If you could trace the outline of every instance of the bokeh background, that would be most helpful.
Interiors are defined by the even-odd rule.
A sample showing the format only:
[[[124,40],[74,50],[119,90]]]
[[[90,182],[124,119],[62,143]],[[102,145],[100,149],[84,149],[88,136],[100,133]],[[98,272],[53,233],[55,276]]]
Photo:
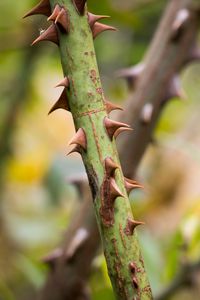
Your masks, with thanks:
[[[74,132],[73,120],[70,114],[59,110],[47,117],[48,111],[62,91],[53,87],[63,78],[57,47],[50,43],[44,43],[30,48],[30,44],[47,25],[45,18],[38,16],[23,20],[22,16],[34,5],[36,1],[24,0],[18,1],[0,0],[0,165],[0,300],[34,299],[44,283],[49,268],[42,263],[41,259],[61,242],[65,231],[81,201],[74,186],[68,182],[71,178],[84,175],[84,169],[79,155],[65,156],[69,150],[68,143]],[[144,191],[133,191],[130,199],[134,205],[135,216],[146,220],[147,226],[139,230],[139,236],[151,284],[155,295],[172,282],[185,263],[200,261],[200,100],[200,65],[195,62],[181,72],[182,86],[185,92],[185,101],[174,99],[166,107],[154,134],[156,144],[149,146],[138,171],[138,178],[146,187]],[[115,26],[119,29],[116,33],[104,33],[94,42],[105,93],[110,100],[122,105],[129,93],[127,83],[114,75],[119,68],[129,67],[139,62],[147,50],[160,18],[168,1],[156,0],[105,0],[97,1],[87,0],[91,12],[113,16],[106,22]],[[90,285],[92,299],[114,299],[101,251],[93,263]],[[200,275],[196,272],[193,285],[184,287],[170,299],[200,299]]]

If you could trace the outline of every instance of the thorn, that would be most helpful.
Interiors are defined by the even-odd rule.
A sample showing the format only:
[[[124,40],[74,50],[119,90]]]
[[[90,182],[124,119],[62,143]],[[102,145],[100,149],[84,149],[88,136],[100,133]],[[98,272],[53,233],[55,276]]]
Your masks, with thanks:
[[[47,21],[55,21],[61,9],[59,5],[57,3],[56,6],[55,6],[53,11],[51,15],[48,17]]]
[[[69,33],[70,29],[70,20],[68,14],[68,13],[63,7],[56,18],[55,23],[56,24],[60,25],[61,32],[62,31],[63,31],[67,33]]]
[[[42,14],[48,16],[51,14],[51,9],[50,5],[49,0],[42,0],[42,1],[32,9],[26,14],[25,14],[23,18],[25,18],[32,15]]]
[[[141,120],[143,124],[149,124],[151,122],[153,113],[153,107],[152,103],[147,103],[143,106],[141,114]]]
[[[138,188],[144,188],[144,186],[140,184],[136,181],[129,179],[125,177],[124,176],[125,186],[126,190],[128,194],[129,195],[132,190]]]
[[[111,139],[112,139],[114,135],[118,128],[119,129],[120,127],[129,128],[130,128],[130,126],[124,123],[119,122],[115,121],[112,120],[107,117],[105,117],[104,120],[104,125],[106,129],[107,133],[110,138]]]
[[[61,248],[57,248],[54,250],[43,258],[42,257],[42,262],[48,264],[53,270],[56,260],[62,256],[63,254],[63,250]]]
[[[109,30],[115,31],[118,30],[114,27],[107,25],[97,22],[93,25],[93,26],[91,30],[92,30],[93,37],[94,39],[102,32]]]
[[[58,83],[55,87],[55,88],[58,87],[63,87],[68,88],[70,83],[69,79],[70,78],[66,77]]]
[[[185,24],[188,20],[190,16],[190,13],[188,9],[184,8],[184,9],[179,10],[172,25],[172,39],[176,39],[178,37],[181,30]]]
[[[125,230],[124,230],[126,235],[133,235],[133,233],[136,227],[140,225],[145,225],[145,223],[143,222],[137,221],[130,218],[128,218],[127,223]]]
[[[119,168],[119,166],[115,163],[111,157],[107,157],[105,160],[105,166],[106,174],[108,177],[113,176],[114,173],[117,168]]]
[[[180,98],[181,99],[185,99],[186,97],[186,96],[182,88],[181,89],[181,84],[180,77],[178,75],[174,75],[169,85],[168,92],[165,99],[166,100],[176,97]]]
[[[110,194],[111,198],[113,201],[118,197],[124,197],[124,196],[120,190],[114,178],[112,176],[110,179]]]
[[[131,88],[134,87],[141,74],[144,70],[145,69],[145,65],[144,63],[140,63],[130,68],[122,69],[115,73],[115,76],[120,77],[127,79],[128,83]]]
[[[51,109],[48,114],[48,115],[55,111],[55,110],[60,109],[64,109],[68,111],[69,111],[68,100],[66,92],[66,89],[64,89],[60,97]]]
[[[74,153],[78,153],[81,154],[81,147],[78,145],[76,145],[68,154],[67,152],[67,156]]]
[[[42,33],[37,39],[33,41],[32,45],[34,45],[39,42],[44,41],[50,41],[58,45],[59,43],[57,31],[55,24],[53,24]]]
[[[73,145],[74,144],[78,145],[86,151],[87,147],[87,141],[85,131],[81,128],[79,128],[75,135],[71,140],[69,143],[69,145]]]
[[[84,15],[86,0],[73,0],[73,3],[77,11],[80,15]]]
[[[97,21],[101,19],[108,18],[110,18],[110,16],[102,15],[96,15],[89,12],[88,13],[88,21],[91,28],[92,28]]]
[[[123,110],[123,108],[121,108],[121,107],[114,104],[108,101],[105,101],[106,110],[108,114],[114,110]]]
[[[117,129],[114,134],[114,137],[117,138],[117,136],[123,132],[128,131],[133,131],[133,129],[131,128],[121,127]]]

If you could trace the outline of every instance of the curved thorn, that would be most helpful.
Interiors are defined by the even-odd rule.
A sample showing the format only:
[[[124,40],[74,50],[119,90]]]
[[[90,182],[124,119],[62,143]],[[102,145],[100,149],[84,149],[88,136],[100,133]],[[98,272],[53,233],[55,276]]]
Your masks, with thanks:
[[[31,45],[34,45],[39,42],[44,41],[50,41],[58,45],[59,45],[59,43],[57,31],[55,24],[53,24],[46,30],[35,40],[33,42]]]
[[[75,144],[81,146],[86,152],[87,146],[87,141],[85,131],[84,132],[83,128],[79,128],[75,135],[71,140],[69,143],[69,145],[71,145]]]
[[[64,79],[59,82],[55,87],[55,88],[58,87],[63,87],[68,88],[70,83],[69,80],[69,78],[68,77],[64,77]]]
[[[105,168],[106,174],[108,177],[112,176],[117,168],[119,168],[119,166],[113,161],[111,157],[107,157],[105,160]]]
[[[138,182],[124,177],[125,187],[128,194],[130,194],[130,193],[133,189],[140,188],[144,188],[143,185],[139,184]]]
[[[55,110],[60,109],[64,109],[68,111],[69,111],[68,100],[66,92],[66,89],[64,89],[59,99],[58,100],[51,109],[48,114],[48,115],[55,111]]]
[[[48,16],[51,14],[51,9],[50,5],[49,0],[42,0],[41,2],[32,9],[26,14],[22,17],[25,18],[32,15],[42,14]]]
[[[60,25],[61,29],[62,30],[68,33],[69,33],[70,29],[70,20],[68,14],[68,13],[63,7],[57,16],[55,20],[55,24],[56,24]]]
[[[76,145],[71,151],[67,153],[67,156],[73,153],[77,153],[81,154],[81,147],[78,145]]]
[[[106,110],[108,114],[114,110],[123,110],[123,108],[121,108],[121,107],[114,104],[106,100],[105,102]]]
[[[73,3],[77,11],[80,15],[84,15],[86,0],[73,0]]]
[[[117,138],[119,134],[123,133],[121,132],[129,131],[133,131],[133,129],[131,128],[122,127],[118,128],[114,134],[114,137]]]
[[[144,63],[140,63],[130,68],[123,69],[116,72],[115,75],[117,77],[121,77],[126,79],[127,80],[130,87],[134,87],[137,81],[140,77],[145,68],[145,64]]]
[[[120,190],[114,178],[112,176],[110,179],[110,195],[113,202],[117,197],[124,197],[124,196]]]
[[[110,18],[110,16],[104,15],[96,15],[89,12],[88,13],[88,21],[91,28],[92,28],[97,21],[101,19],[108,18]]]
[[[93,26],[91,30],[92,30],[93,37],[94,39],[101,33],[108,30],[116,31],[117,29],[114,27],[107,25],[97,22],[93,25]]]
[[[135,228],[140,225],[145,225],[145,223],[143,222],[137,221],[130,218],[128,218],[126,228],[124,230],[125,234],[128,235],[133,235]]]
[[[55,6],[53,11],[51,15],[48,17],[47,21],[55,21],[58,15],[61,10],[60,6],[57,4],[55,5],[57,6]]]
[[[104,125],[106,129],[107,133],[110,138],[111,139],[112,139],[114,135],[118,128],[119,129],[120,127],[129,128],[131,127],[127,124],[115,121],[112,120],[107,117],[105,117],[104,120]]]

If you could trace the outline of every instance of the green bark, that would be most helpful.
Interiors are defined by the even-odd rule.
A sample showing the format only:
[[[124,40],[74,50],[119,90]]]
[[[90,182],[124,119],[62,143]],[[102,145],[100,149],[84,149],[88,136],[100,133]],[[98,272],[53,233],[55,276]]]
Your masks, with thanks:
[[[132,213],[127,192],[127,188],[121,168],[116,148],[115,139],[110,137],[115,130],[112,128],[109,135],[105,123],[108,117],[105,99],[102,88],[94,48],[92,32],[88,22],[88,17],[85,8],[85,13],[81,16],[75,8],[74,3],[70,0],[50,0],[51,10],[52,12],[57,3],[66,10],[68,15],[68,32],[63,32],[58,25],[56,28],[59,38],[59,45],[64,75],[69,79],[69,86],[66,90],[68,101],[67,105],[72,113],[76,130],[79,130],[80,136],[75,138],[74,143],[81,144],[78,148],[82,156],[83,160],[88,176],[93,197],[96,217],[102,241],[109,274],[117,299],[152,299],[151,289],[147,278],[135,228],[140,223],[133,220]],[[85,1],[73,1],[82,3]]]

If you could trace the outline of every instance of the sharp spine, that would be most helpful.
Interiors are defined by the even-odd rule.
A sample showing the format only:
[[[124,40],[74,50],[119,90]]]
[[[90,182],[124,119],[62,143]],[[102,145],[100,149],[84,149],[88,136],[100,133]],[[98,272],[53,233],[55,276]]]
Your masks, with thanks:
[[[57,30],[55,24],[53,24],[42,33],[37,39],[33,41],[32,45],[34,45],[39,42],[44,41],[50,41],[58,45],[59,45],[58,35]]]
[[[126,79],[127,80],[130,87],[131,88],[135,87],[135,85],[137,81],[140,77],[145,68],[145,64],[141,62],[134,66],[133,67],[120,70],[117,73],[116,71],[116,76],[118,77],[122,77]]]
[[[121,132],[129,131],[129,132],[134,130],[131,128],[121,127],[119,128],[118,128],[114,134],[114,137],[117,138],[119,134],[123,133]]]
[[[92,28],[97,21],[105,18],[109,18],[111,16],[101,15],[96,15],[89,12],[88,13],[88,21],[91,28]]]
[[[120,190],[114,178],[112,176],[110,179],[110,195],[113,202],[117,197],[124,197],[123,193]]]
[[[143,185],[140,184],[136,181],[129,179],[125,177],[124,179],[125,185],[126,190],[129,195],[130,193],[133,189],[140,188],[144,188]]]
[[[143,222],[137,221],[130,218],[128,218],[127,223],[125,230],[124,230],[126,235],[133,235],[135,228],[140,225],[145,225],[145,223]]]
[[[127,124],[115,121],[112,120],[107,117],[105,117],[104,120],[104,125],[106,129],[107,133],[111,140],[115,134],[115,133],[118,129],[122,127],[125,128],[129,128],[131,127]]]
[[[105,160],[105,168],[106,174],[108,177],[113,176],[114,173],[117,168],[119,168],[119,166],[115,163],[111,157],[107,157]]]
[[[64,109],[68,111],[69,111],[68,100],[66,92],[66,89],[64,89],[59,99],[58,100],[51,109],[48,114],[50,114],[56,110],[59,109]]]
[[[116,28],[111,26],[107,25],[97,22],[93,25],[93,26],[91,30],[92,30],[93,37],[94,39],[101,33],[108,30],[114,31],[118,30]]]
[[[83,149],[86,151],[87,149],[87,141],[85,131],[84,132],[83,128],[79,128],[75,135],[71,140],[69,143],[69,145],[74,145],[72,144],[78,145]]]
[[[51,15],[48,17],[47,21],[55,21],[61,9],[59,5],[57,3],[56,6],[55,6],[53,11]]]
[[[69,88],[70,82],[68,77],[66,77],[58,83],[55,87],[62,87]]]
[[[69,33],[70,29],[70,22],[68,12],[63,8],[62,8],[59,13],[57,17],[56,16],[55,24],[57,24],[60,26],[61,32],[62,30],[65,31],[67,33]]]
[[[114,110],[123,110],[123,108],[121,108],[121,107],[114,104],[106,100],[105,102],[106,110],[108,114]]]
[[[49,0],[42,0],[42,1],[32,9],[25,15],[24,16],[23,18],[25,18],[32,15],[42,14],[48,16],[51,14],[51,9],[50,5]]]

